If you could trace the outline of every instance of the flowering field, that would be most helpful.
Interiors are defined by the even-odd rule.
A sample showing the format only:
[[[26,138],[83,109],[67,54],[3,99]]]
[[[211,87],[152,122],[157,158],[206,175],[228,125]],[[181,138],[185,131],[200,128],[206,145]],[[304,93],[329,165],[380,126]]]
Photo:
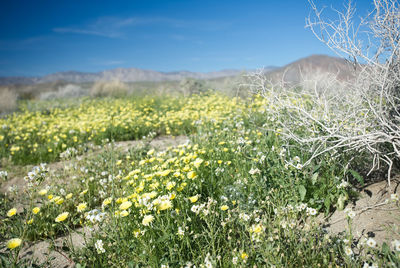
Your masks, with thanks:
[[[100,144],[106,139],[123,140],[138,139],[146,135],[150,132],[155,131],[159,134],[167,134],[190,133],[194,130],[196,121],[200,119],[207,120],[212,120],[217,124],[236,109],[245,108],[232,99],[215,95],[204,97],[194,97],[186,100],[175,98],[166,98],[160,99],[148,98],[137,100],[116,99],[112,100],[86,100],[79,105],[61,109],[55,108],[50,111],[46,108],[35,112],[25,109],[21,112],[0,120],[0,157],[11,156],[14,163],[32,163],[52,161],[59,157],[60,153],[71,147],[76,148],[88,142]]]
[[[319,163],[303,166],[305,156],[299,145],[283,142],[278,131],[274,131],[274,120],[263,110],[269,103],[257,98],[247,100],[232,98],[212,93],[183,98],[105,99],[87,100],[69,107],[33,110],[27,109],[0,120],[0,155],[6,164],[0,175],[7,182],[12,171],[22,167],[15,164],[36,164],[26,175],[24,185],[10,188],[3,196],[0,205],[0,245],[1,267],[20,267],[40,264],[51,267],[51,261],[24,257],[23,251],[39,241],[49,241],[51,251],[60,252],[68,264],[80,267],[358,267],[400,266],[400,241],[396,240],[380,245],[372,238],[355,241],[351,229],[355,211],[347,210],[348,230],[339,235],[329,234],[318,221],[333,209],[342,209],[347,201],[354,196],[347,172],[327,158],[318,159]],[[189,135],[190,142],[166,149],[152,148],[147,144],[126,150],[118,150],[115,142],[136,139],[150,139],[155,135]],[[76,230],[83,230],[84,245],[78,247],[69,239]],[[87,151],[100,145],[96,154],[84,157]],[[54,241],[61,237],[66,238],[61,246]],[[58,167],[54,169],[51,162],[60,161]],[[391,202],[398,202],[398,196],[393,194]]]

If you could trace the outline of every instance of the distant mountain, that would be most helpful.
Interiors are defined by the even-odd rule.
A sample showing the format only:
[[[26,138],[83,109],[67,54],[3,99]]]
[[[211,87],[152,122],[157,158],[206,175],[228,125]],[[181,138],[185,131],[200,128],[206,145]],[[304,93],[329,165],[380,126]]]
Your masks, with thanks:
[[[34,84],[38,82],[39,78],[37,77],[0,77],[0,85],[5,85],[18,84],[25,85]]]
[[[319,75],[333,74],[340,80],[347,80],[353,78],[354,72],[352,65],[347,61],[341,58],[324,55],[312,55],[298,60],[279,68],[277,68],[267,73],[268,76],[273,80],[282,80],[289,83],[298,83],[306,79],[315,79]]]
[[[198,72],[181,71],[175,72],[161,72],[150,70],[146,70],[134,68],[116,68],[118,69],[107,70],[95,73],[71,71],[54,73],[41,77],[0,77],[0,85],[5,85],[18,84],[25,85],[43,83],[47,83],[59,81],[63,81],[71,83],[77,83],[92,82],[102,80],[108,81],[117,79],[124,82],[135,82],[150,81],[154,82],[165,81],[171,81],[180,80],[184,78],[205,79],[211,79],[238,75],[244,71],[240,70],[224,70],[204,73]]]
[[[69,83],[78,83],[93,82],[101,80],[109,81],[118,79],[123,82],[136,82],[149,81],[153,82],[168,81],[177,81],[185,78],[204,79],[215,79],[240,75],[244,71],[231,69],[204,73],[200,72],[181,71],[173,72],[162,72],[133,68],[118,68],[94,73],[73,71],[59,72],[40,77],[0,77],[0,85],[28,85],[46,83],[51,83],[61,81]],[[284,80],[285,82],[296,83],[301,82],[305,78],[321,74],[335,74],[340,79],[345,80],[351,78],[353,73],[352,66],[346,61],[340,58],[323,55],[312,55],[293,62],[282,67],[277,67],[271,66],[264,68],[265,73],[273,80]]]

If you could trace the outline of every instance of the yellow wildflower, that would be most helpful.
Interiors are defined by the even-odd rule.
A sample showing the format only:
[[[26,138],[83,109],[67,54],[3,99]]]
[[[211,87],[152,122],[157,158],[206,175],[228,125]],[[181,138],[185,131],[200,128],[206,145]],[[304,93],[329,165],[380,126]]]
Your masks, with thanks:
[[[169,182],[166,184],[166,188],[167,190],[171,190],[176,184],[176,182]]]
[[[9,249],[13,249],[20,246],[22,242],[23,241],[19,238],[12,238],[14,239],[10,239],[7,243],[7,246]]]
[[[153,191],[149,193],[148,196],[148,197],[153,198],[157,196],[157,192]]]
[[[83,212],[87,207],[87,203],[85,202],[83,203],[78,204],[77,209],[78,212]]]
[[[65,212],[60,214],[56,217],[55,222],[61,222],[67,219],[67,218],[69,214],[68,212]]]
[[[33,214],[36,214],[40,212],[40,208],[38,207],[36,207],[32,209]]]
[[[201,164],[202,164],[204,160],[200,158],[196,159],[193,163],[193,165],[197,168],[199,168]]]
[[[163,177],[168,176],[171,172],[172,171],[168,169],[163,171],[159,174]]]
[[[125,216],[129,215],[129,212],[125,210],[122,211],[118,214],[122,217],[126,217]]]
[[[142,221],[142,223],[144,226],[148,226],[154,219],[154,216],[150,215],[146,215],[146,217],[145,215]]]
[[[16,214],[17,210],[16,208],[14,208],[10,209],[7,213],[7,216],[10,217],[14,216]]]
[[[132,202],[128,201],[124,201],[126,202],[121,203],[120,208],[119,206],[120,210],[125,210],[129,209],[132,205]]]
[[[43,196],[47,194],[48,191],[45,189],[43,189],[38,192],[39,194],[39,195]]]
[[[192,171],[188,172],[187,176],[189,179],[193,179],[197,176],[196,172]]]
[[[112,198],[110,197],[111,198],[107,198],[103,201],[102,205],[103,203],[103,206],[107,206],[108,205],[112,202]]]
[[[261,232],[263,230],[263,226],[260,224],[256,224],[258,225],[253,225],[251,229],[252,232],[256,233],[256,234]]]
[[[83,191],[79,194],[81,195],[85,195],[88,191],[88,189],[87,189]]]
[[[196,195],[188,198],[191,202],[192,203],[198,202],[197,201],[199,197],[199,195]]]
[[[168,208],[172,208],[172,202],[169,200],[163,200],[165,201],[161,201],[158,207],[158,208],[160,211],[170,209]]]
[[[139,230],[141,229],[135,229],[133,232],[134,235],[137,239],[139,236],[141,231]]]
[[[64,198],[60,198],[60,197],[54,202],[59,205],[60,205],[64,202]]]
[[[225,211],[229,209],[229,206],[225,205],[224,205],[219,208],[223,211]]]

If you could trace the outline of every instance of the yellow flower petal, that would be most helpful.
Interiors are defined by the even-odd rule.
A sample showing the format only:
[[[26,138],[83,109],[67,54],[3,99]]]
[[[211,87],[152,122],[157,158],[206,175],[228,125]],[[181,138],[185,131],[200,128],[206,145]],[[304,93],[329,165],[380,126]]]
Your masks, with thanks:
[[[7,246],[9,249],[13,249],[20,246],[22,242],[23,241],[19,238],[12,238],[14,239],[10,239],[7,243]]]

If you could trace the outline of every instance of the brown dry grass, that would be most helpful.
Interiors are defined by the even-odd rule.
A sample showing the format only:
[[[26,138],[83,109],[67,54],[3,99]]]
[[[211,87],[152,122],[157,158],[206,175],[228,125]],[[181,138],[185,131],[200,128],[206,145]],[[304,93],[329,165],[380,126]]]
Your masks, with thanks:
[[[6,88],[0,88],[0,114],[9,112],[14,111],[17,107],[17,95],[13,90],[12,92],[9,88],[5,87]]]
[[[92,87],[90,91],[90,95],[95,97],[114,96],[122,96],[127,95],[128,89],[127,85],[124,83],[118,80],[113,80],[115,81],[99,81],[95,83]]]

